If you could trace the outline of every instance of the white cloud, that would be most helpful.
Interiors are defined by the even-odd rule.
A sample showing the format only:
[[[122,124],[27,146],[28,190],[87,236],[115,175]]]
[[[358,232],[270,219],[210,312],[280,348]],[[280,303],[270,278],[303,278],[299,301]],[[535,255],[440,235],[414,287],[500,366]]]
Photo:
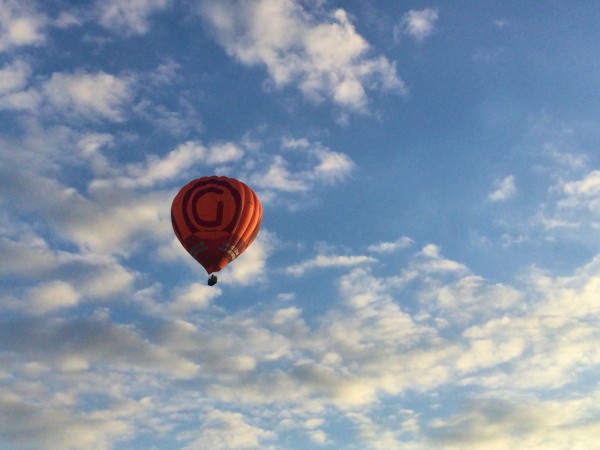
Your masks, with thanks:
[[[130,181],[133,185],[138,184],[144,186],[150,186],[160,181],[163,181],[180,175],[182,171],[197,163],[205,160],[208,151],[201,143],[189,141],[180,145],[176,148],[168,153],[163,159],[154,155],[150,155],[144,164],[129,165],[126,170],[131,177],[123,181]]]
[[[46,225],[55,233],[76,244],[81,251],[91,251],[106,255],[111,254],[127,255],[142,243],[141,235],[148,239],[163,239],[170,235],[171,226],[168,215],[169,206],[172,199],[170,194],[162,192],[140,195],[117,188],[100,190],[88,199],[72,188],[66,187],[52,180],[37,176],[28,178],[26,182],[21,178],[7,175],[15,194],[11,200],[18,202],[18,209],[34,211],[44,219]],[[44,203],[39,203],[39,192],[44,192]],[[112,285],[121,285],[119,276]]]
[[[16,47],[31,45],[40,45],[44,43],[46,38],[44,33],[44,29],[46,22],[46,18],[31,7],[31,2],[20,1],[16,0],[0,0],[0,52],[6,51]]]
[[[15,240],[4,237],[0,238],[0,251],[4,256],[0,261],[0,274],[7,276],[20,277],[28,275],[39,276],[49,272],[59,264],[70,259],[70,255],[66,252],[61,252],[50,249],[47,243],[41,238],[30,233],[24,233],[21,240]]]
[[[318,143],[312,143],[305,139],[291,139],[287,138],[282,141],[283,150],[293,151],[295,156],[299,155],[305,158],[306,162],[297,165],[309,168],[292,172],[287,168],[292,165],[285,158],[283,154],[277,154],[272,157],[270,164],[264,171],[260,171],[254,174],[251,179],[253,185],[265,189],[286,192],[304,192],[313,188],[317,184],[333,184],[347,178],[355,170],[355,164],[346,154],[334,151]]]
[[[427,8],[422,10],[411,10],[403,15],[401,22],[394,28],[394,35],[397,41],[399,40],[402,34],[407,35],[418,41],[422,41],[433,33],[435,25],[438,19],[438,13],[437,9]]]
[[[115,76],[104,72],[87,72],[65,73],[56,72],[43,82],[25,89],[31,73],[30,65],[18,60],[0,70],[0,108],[9,109],[24,110],[36,115],[47,114],[54,116],[58,113],[69,118],[106,119],[117,122],[125,120],[124,113],[132,98],[133,92],[132,78]]]
[[[128,269],[121,265],[116,263],[102,265],[95,270],[90,272],[87,276],[82,279],[79,288],[83,295],[93,299],[98,298],[102,299],[112,297],[129,292],[131,289],[135,280],[135,274]]]
[[[509,175],[502,180],[496,183],[496,190],[489,194],[488,198],[492,201],[495,202],[505,201],[512,197],[517,193],[517,189],[515,183],[515,178],[513,175]]]
[[[600,170],[594,170],[585,176],[583,179],[564,183],[562,187],[562,191],[568,197],[560,203],[564,207],[575,207],[585,205],[591,210],[595,211],[599,211],[600,203]]]
[[[7,109],[25,110],[37,115],[41,114],[49,114],[53,116],[57,113],[71,118],[106,119],[113,121],[125,121],[124,110],[132,98],[132,79],[125,77],[120,77],[103,72],[89,73],[85,72],[67,73],[55,72],[47,79],[39,84],[25,89],[28,79],[31,75],[31,68],[24,62],[18,60],[0,70],[0,108]]]
[[[502,29],[510,25],[509,21],[505,19],[496,19],[498,20],[494,20],[493,23],[497,28]]]
[[[95,176],[106,176],[111,170],[110,164],[108,160],[102,152],[102,148],[109,146],[114,143],[114,138],[112,135],[105,133],[89,133],[82,136],[78,141],[76,145],[83,159],[89,162],[90,167]]]
[[[176,353],[165,348],[150,343],[131,326],[113,323],[107,315],[102,312],[91,317],[47,320],[42,317],[31,319],[18,318],[4,323],[0,331],[3,342],[15,350],[22,352],[25,358],[52,365],[60,364],[64,358],[78,357],[80,361],[79,365],[84,366],[81,361],[86,361],[91,366],[98,364],[108,364],[116,368],[134,372],[157,371],[166,376],[185,379],[198,375],[198,365]]]
[[[5,305],[20,310],[29,305],[35,306],[29,312],[33,314],[76,305],[80,299],[106,299],[126,292],[131,288],[135,278],[134,274],[110,257],[89,253],[74,253],[52,249],[43,239],[31,234],[24,234],[20,240],[0,238],[0,251],[5,256],[0,263],[0,276],[9,276],[14,279],[37,280],[49,280],[27,292],[27,301],[17,304]]]
[[[138,187],[150,187],[162,182],[185,177],[187,173],[193,172],[195,166],[200,164],[215,165],[236,162],[244,156],[244,150],[235,143],[228,142],[205,147],[202,143],[195,141],[188,141],[179,145],[162,158],[153,154],[147,157],[145,163],[136,163],[127,165],[123,171],[125,175],[110,179],[96,179],[90,185],[91,190],[97,190],[117,185],[123,187],[131,188]]]
[[[322,13],[320,9],[307,11],[298,3],[288,0],[262,0],[250,2],[224,1],[208,1],[203,2],[201,9],[202,14],[215,30],[217,39],[230,55],[247,65],[265,65],[275,87],[295,85],[312,101],[330,100],[341,107],[357,111],[364,110],[368,104],[367,90],[372,89],[401,93],[405,91],[404,84],[397,75],[395,66],[384,57],[368,57],[369,45],[356,31],[345,11],[341,9],[328,13]]]
[[[42,97],[36,89],[29,89],[28,90],[11,93],[0,98],[0,109],[4,109],[20,111],[34,112],[38,112],[42,101]]]
[[[16,60],[5,65],[0,71],[0,109],[7,109],[33,111],[41,104],[41,97],[39,93],[36,89],[25,89],[31,76],[31,68],[29,64],[22,60]]]
[[[498,358],[512,354],[512,358],[519,356],[511,362],[509,373],[499,370],[477,377],[467,377],[465,383],[485,386],[489,390],[510,390],[514,393],[535,389],[559,389],[576,383],[578,379],[596,368],[600,361],[600,357],[594,349],[594,343],[600,336],[598,328],[591,318],[600,313],[600,308],[595,300],[600,282],[599,258],[597,257],[570,276],[554,278],[535,270],[530,274],[528,297],[521,297],[520,302],[527,306],[519,312],[505,313],[480,325],[467,328],[462,334],[472,341],[488,341],[491,347],[498,349]],[[485,355],[488,349],[472,354],[480,361],[490,360]]]
[[[0,97],[13,92],[21,90],[26,85],[31,73],[30,65],[21,60],[16,60],[11,63],[4,65],[0,70]]]
[[[223,274],[224,278],[229,282],[237,283],[243,285],[249,285],[269,278],[266,271],[267,265],[267,259],[272,252],[276,240],[274,236],[266,230],[262,229],[255,240],[231,265],[226,268],[227,272]]]
[[[373,257],[361,255],[317,255],[315,258],[296,264],[289,266],[286,270],[286,272],[295,276],[303,276],[307,271],[320,268],[345,267],[367,264],[376,262],[377,260]]]
[[[447,419],[432,421],[430,430],[432,438],[428,443],[433,447],[443,446],[444,449],[452,450],[484,448],[494,450],[502,450],[510,448],[525,448],[534,450],[553,449],[589,448],[594,446],[600,436],[600,426],[589,418],[594,415],[591,404],[597,393],[592,393],[591,398],[562,401],[540,400],[524,397],[513,399],[490,399],[482,398],[468,402],[459,413]]]
[[[264,188],[286,192],[299,192],[308,190],[309,186],[306,173],[300,173],[296,174],[290,173],[287,168],[288,164],[281,155],[275,155],[271,164],[264,173],[256,174],[252,180],[253,185]]]
[[[445,258],[441,256],[439,247],[433,244],[427,244],[421,251],[421,261],[418,265],[419,270],[427,272],[437,272],[444,273],[442,272],[455,273],[468,273],[469,269],[464,264]]]
[[[369,252],[382,253],[391,253],[401,249],[404,249],[409,247],[413,244],[413,240],[407,237],[403,236],[395,241],[389,242],[382,242],[375,244],[371,245],[367,248]]]
[[[67,11],[62,11],[58,16],[52,23],[55,27],[65,29],[74,26],[82,26],[83,22],[82,18],[71,12]]]
[[[543,226],[548,229],[555,230],[559,229],[563,231],[574,230],[581,230],[589,228],[593,234],[600,223],[597,218],[600,214],[600,170],[594,170],[579,179],[570,181],[562,180],[550,189],[550,193],[557,194],[558,198],[553,198],[551,204],[539,212],[538,217]]]
[[[206,162],[211,165],[215,165],[227,163],[234,161],[240,160],[244,155],[244,151],[237,145],[228,141],[227,143],[217,144],[210,147],[208,151]]]
[[[426,294],[426,298],[435,300],[437,306],[445,317],[448,323],[466,323],[497,315],[504,311],[517,310],[523,297],[518,291],[510,286],[499,284],[491,284],[481,277],[467,274],[452,282],[448,282],[441,286],[437,286]]]
[[[329,183],[341,180],[345,178],[351,173],[355,166],[354,162],[345,154],[331,151],[327,149],[318,149],[314,152],[319,161],[315,168],[315,178],[319,179],[326,183]]]
[[[178,77],[178,72],[181,70],[182,66],[171,59],[167,59],[166,61],[162,63],[150,74],[150,78],[152,82],[158,85],[167,85],[173,83]]]
[[[324,431],[320,430],[310,430],[309,435],[311,440],[318,445],[325,445],[328,441],[327,435]]]
[[[108,418],[103,418],[92,415],[78,415],[70,411],[62,405],[55,404],[50,408],[35,402],[31,402],[7,391],[0,391],[0,441],[8,444],[12,448],[78,448],[83,450],[108,449],[113,439],[127,437],[131,431],[130,427],[118,417]]]
[[[25,179],[7,173],[6,177],[14,193],[12,200],[18,202],[18,207],[25,210],[34,211],[44,217],[46,225],[51,227],[54,232],[75,243],[82,249],[106,254],[112,252],[122,255],[128,254],[141,241],[132,239],[132,236],[140,236],[140,233],[149,238],[160,236],[166,236],[165,232],[170,229],[167,212],[171,199],[170,195],[162,192],[140,195],[121,189],[116,186],[95,192],[90,198],[84,196],[74,189],[63,185],[51,179],[38,175]],[[44,203],[39,203],[39,192],[44,192]]]
[[[29,305],[30,311],[34,314],[43,314],[55,310],[67,307],[72,307],[77,305],[79,300],[79,295],[72,285],[63,281],[53,281],[31,289],[30,294]]]
[[[81,115],[93,118],[104,118],[114,121],[125,121],[124,109],[131,99],[131,81],[126,78],[122,78],[103,72],[96,73],[54,73],[42,87],[42,91],[47,101],[55,110],[68,115]]]
[[[175,328],[181,327],[185,334],[193,333],[197,332],[196,327],[185,321],[193,320],[197,312],[206,312],[211,306],[214,300],[222,294],[221,290],[217,287],[210,287],[203,283],[194,282],[186,286],[175,288],[166,299],[162,291],[162,286],[157,283],[151,286],[139,290],[133,294],[133,300],[139,308],[143,310],[145,315],[163,319],[171,319],[175,324]],[[183,335],[176,330],[176,334],[181,337]]]
[[[100,23],[106,27],[121,32],[126,35],[141,35],[146,33],[149,28],[149,22],[150,16],[166,8],[169,4],[171,0],[97,0],[96,7],[98,11]]]
[[[204,284],[194,283],[185,288],[178,290],[172,303],[169,305],[168,310],[179,315],[184,315],[193,311],[206,309],[211,303],[213,299],[220,295],[220,291]]]
[[[240,413],[219,410],[215,410],[207,413],[204,424],[198,432],[199,436],[189,445],[184,448],[189,449],[208,448],[217,450],[259,448],[264,448],[264,442],[271,439],[276,436],[272,431],[266,430],[251,424],[249,420]],[[189,438],[190,434],[186,434],[184,438]]]

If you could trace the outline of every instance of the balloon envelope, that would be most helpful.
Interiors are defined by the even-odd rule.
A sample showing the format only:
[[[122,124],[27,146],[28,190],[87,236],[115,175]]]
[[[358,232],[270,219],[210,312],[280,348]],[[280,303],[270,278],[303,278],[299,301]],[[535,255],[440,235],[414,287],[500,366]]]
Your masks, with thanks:
[[[206,270],[210,274],[221,270],[238,256],[252,243],[259,231],[262,215],[262,206],[256,194],[245,184],[235,179],[217,176],[208,176],[191,181],[179,191],[172,203],[171,216],[174,232],[183,246]]]

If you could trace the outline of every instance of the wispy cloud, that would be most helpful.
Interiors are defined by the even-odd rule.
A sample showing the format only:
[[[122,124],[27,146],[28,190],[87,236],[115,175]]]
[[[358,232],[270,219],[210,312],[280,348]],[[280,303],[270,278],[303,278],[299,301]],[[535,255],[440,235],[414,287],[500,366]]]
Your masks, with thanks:
[[[100,117],[116,121],[124,121],[123,107],[131,100],[131,93],[130,80],[102,72],[96,73],[54,73],[42,88],[46,100],[55,110],[68,114],[75,114],[92,117]]]
[[[286,270],[286,272],[295,276],[302,276],[308,271],[314,269],[321,268],[344,267],[361,265],[376,262],[377,260],[373,257],[362,255],[317,255],[315,258],[290,266]]]
[[[465,265],[456,261],[443,257],[440,248],[434,244],[427,244],[419,253],[419,269],[428,272],[437,272],[442,273],[446,272],[451,273],[467,273],[469,270]]]
[[[561,201],[560,206],[564,208],[571,207],[586,207],[591,211],[600,212],[600,170],[594,170],[586,175],[584,179],[566,182],[562,186],[562,190],[566,197],[565,199]]]
[[[34,45],[40,45],[46,42],[45,28],[47,20],[44,15],[36,11],[30,2],[23,2],[15,0],[0,0],[0,53],[16,47]]]
[[[595,230],[600,224],[599,218],[600,212],[600,171],[594,170],[577,179],[568,181],[562,180],[555,184],[550,190],[553,195],[550,203],[544,210],[539,212],[538,217],[544,227],[550,230],[580,230],[581,236],[586,235],[583,230],[589,230],[595,234]]]
[[[396,40],[400,40],[402,35],[406,35],[418,41],[422,41],[431,35],[434,31],[436,23],[438,19],[438,13],[437,9],[428,8],[421,10],[411,10],[404,14],[400,22],[394,29],[394,35]]]
[[[179,145],[162,157],[155,155],[149,155],[144,163],[132,163],[119,170],[125,173],[113,179],[102,179],[94,180],[90,185],[90,189],[100,189],[117,185],[123,187],[150,187],[159,183],[174,179],[183,179],[198,164],[205,164],[211,166],[233,162],[241,159],[244,154],[244,150],[236,144],[231,142],[215,144],[209,147],[204,146],[201,142],[193,141],[188,141]]]
[[[3,96],[13,92],[21,90],[26,84],[31,72],[30,65],[21,60],[16,60],[3,66],[0,70],[0,96]]]
[[[120,418],[111,418],[102,414],[80,415],[69,410],[68,406],[58,401],[49,409],[46,404],[33,403],[25,396],[3,391],[0,394],[0,421],[3,425],[2,430],[2,441],[12,447],[21,448],[43,447],[52,448],[108,448],[115,439],[123,439],[129,435],[131,428]]]
[[[444,420],[436,420],[428,427],[431,434],[429,445],[434,447],[440,445],[448,449],[478,449],[484,446],[489,449],[498,450],[522,446],[533,449],[551,448],[561,449],[579,445],[584,448],[592,445],[600,436],[600,427],[595,424],[585,424],[593,413],[591,403],[597,394],[592,394],[592,398],[573,399],[565,402],[529,398],[489,399],[478,399],[467,402],[458,413]]]
[[[97,0],[96,6],[99,16],[99,20],[102,25],[113,30],[120,32],[126,35],[140,35],[146,33],[150,27],[149,22],[151,15],[156,13],[166,8],[169,4],[171,0]]]
[[[355,164],[345,153],[333,151],[319,143],[313,143],[305,139],[296,140],[287,138],[283,140],[282,147],[284,151],[294,150],[294,156],[299,155],[306,161],[303,165],[308,167],[304,170],[292,172],[288,169],[290,163],[285,159],[286,153],[277,154],[273,156],[267,168],[263,171],[258,171],[252,178],[253,184],[261,188],[284,192],[305,192],[320,184],[333,184],[347,178],[355,168]]]
[[[505,201],[514,196],[517,192],[514,175],[509,175],[500,181],[496,182],[496,189],[489,194],[488,198],[493,202],[498,202]]]
[[[402,249],[409,247],[413,244],[413,240],[405,236],[404,236],[394,241],[388,242],[382,242],[368,246],[368,251],[379,253],[391,253],[396,251]]]
[[[205,424],[195,433],[187,433],[181,436],[187,439],[192,438],[192,442],[187,445],[185,449],[209,448],[217,450],[257,448],[265,448],[265,441],[268,441],[276,436],[274,432],[249,423],[251,419],[236,412],[218,410],[214,410],[207,413]]]
[[[4,67],[0,73],[0,109],[6,109],[20,111],[25,111],[31,114],[52,116],[57,114],[64,117],[90,120],[103,119],[119,122],[125,120],[124,111],[131,101],[132,97],[132,80],[127,77],[121,77],[103,72],[90,73],[86,72],[66,73],[55,72],[46,80],[38,84],[34,80],[30,80],[31,72],[27,64],[18,60]]]

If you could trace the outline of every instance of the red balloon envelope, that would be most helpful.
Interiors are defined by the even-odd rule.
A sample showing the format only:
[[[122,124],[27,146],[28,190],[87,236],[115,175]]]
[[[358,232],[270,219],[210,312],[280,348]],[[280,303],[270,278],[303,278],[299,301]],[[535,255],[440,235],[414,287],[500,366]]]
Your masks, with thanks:
[[[183,246],[206,270],[210,274],[221,270],[243,252],[252,243],[259,231],[262,215],[262,206],[256,194],[245,184],[235,179],[217,176],[209,176],[193,180],[181,189],[172,202],[171,212],[172,223],[175,234]]]

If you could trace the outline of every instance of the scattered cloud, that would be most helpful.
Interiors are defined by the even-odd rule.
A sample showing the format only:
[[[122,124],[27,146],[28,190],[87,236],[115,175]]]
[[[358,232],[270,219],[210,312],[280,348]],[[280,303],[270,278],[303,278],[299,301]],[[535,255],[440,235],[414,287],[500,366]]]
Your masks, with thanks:
[[[8,51],[17,47],[44,44],[46,40],[45,29],[47,19],[33,8],[32,3],[15,0],[0,0],[0,52]]]
[[[92,118],[99,117],[115,121],[121,121],[125,119],[123,108],[131,99],[131,84],[130,80],[102,72],[95,73],[55,73],[44,83],[42,90],[48,103],[56,110],[66,114],[87,116]]]
[[[562,180],[549,189],[552,195],[551,202],[538,213],[538,219],[547,230],[578,230],[582,233],[584,229],[589,229],[594,235],[596,229],[600,224],[598,217],[600,213],[600,171],[592,170],[581,178],[569,181]]]
[[[199,431],[198,436],[184,449],[208,448],[217,450],[257,448],[267,448],[263,443],[275,437],[275,433],[253,425],[249,422],[248,418],[239,413],[219,410],[215,410],[207,413],[205,422]],[[187,433],[181,437],[189,438],[192,433]]]
[[[445,420],[434,420],[430,427],[432,437],[429,443],[433,446],[442,445],[446,449],[478,449],[482,447],[497,450],[523,446],[529,449],[542,449],[546,448],[561,449],[593,446],[595,441],[600,435],[600,427],[593,422],[584,425],[594,414],[590,406],[591,399],[575,399],[566,402],[544,401],[525,397],[518,399],[480,399],[469,401],[458,414]],[[598,394],[593,392],[592,398]]]
[[[56,280],[31,289],[29,293],[28,309],[36,314],[44,314],[57,309],[76,306],[80,296],[71,284],[65,282]]]
[[[279,88],[291,85],[296,87],[309,99],[316,102],[328,100],[343,108],[356,111],[364,111],[368,103],[367,90],[374,90],[394,92],[401,94],[405,92],[404,84],[397,74],[395,65],[383,56],[375,57],[369,56],[370,48],[365,39],[358,34],[347,13],[342,8],[328,13],[304,9],[301,4],[290,0],[281,1],[263,0],[253,2],[219,1],[206,0],[202,2],[201,13],[214,29],[217,40],[230,55],[246,65],[265,65],[274,85]]]
[[[83,23],[83,19],[76,14],[72,12],[66,11],[62,11],[58,16],[52,23],[52,25],[58,28],[63,29],[76,26],[81,26]]]
[[[99,16],[99,20],[102,25],[113,30],[120,32],[126,35],[141,35],[147,32],[150,26],[149,22],[150,16],[166,8],[169,4],[171,0],[98,0],[96,6]]]
[[[311,190],[317,184],[333,184],[346,179],[355,170],[355,164],[346,154],[334,151],[318,143],[312,143],[305,139],[300,140],[284,139],[282,147],[284,151],[292,150],[295,156],[302,156],[307,161],[303,164],[307,169],[294,172],[288,170],[290,164],[285,158],[285,153],[273,155],[266,169],[262,172],[258,172],[251,177],[253,185],[265,189],[284,192],[303,192]]]
[[[287,167],[288,165],[282,155],[274,155],[271,163],[264,173],[255,175],[252,181],[255,186],[286,192],[292,192],[307,191],[309,187],[307,178],[310,178],[310,174],[305,172],[294,174],[290,173]]]
[[[258,281],[264,281],[267,277],[267,259],[273,253],[276,240],[273,234],[263,228],[251,246],[241,255],[236,259],[235,263],[226,268],[227,272],[225,275],[232,283],[236,283],[242,285],[247,285],[255,283]]]
[[[71,411],[63,405],[55,404],[50,408],[45,405],[29,401],[21,396],[5,391],[0,391],[0,441],[14,448],[70,448],[93,449],[108,449],[114,439],[120,439],[127,438],[132,430],[121,418],[111,418],[102,414],[80,415]]]
[[[317,255],[315,258],[298,263],[288,267],[286,272],[295,276],[302,276],[309,270],[321,268],[342,267],[361,265],[376,262],[375,258],[369,256],[361,255]]]
[[[502,180],[496,183],[496,188],[493,192],[489,194],[488,198],[493,202],[498,202],[505,201],[512,197],[517,193],[517,189],[515,183],[515,178],[513,175],[509,175]]]
[[[562,190],[566,197],[560,202],[559,206],[563,208],[570,208],[585,207],[593,212],[600,212],[600,170],[594,170],[585,176],[584,179],[566,182],[562,186]]]
[[[401,40],[402,35],[406,35],[420,42],[431,35],[434,31],[435,25],[438,19],[438,13],[437,9],[427,8],[422,10],[411,10],[404,14],[399,24],[394,29],[394,36],[397,41]]]
[[[104,119],[111,121],[120,122],[125,120],[124,110],[130,104],[132,97],[132,79],[125,77],[121,77],[102,72],[90,73],[86,72],[66,73],[55,72],[49,78],[38,85],[28,86],[30,82],[31,70],[25,62],[17,60],[3,68],[0,72],[0,109],[6,109],[20,111],[26,111],[34,115],[46,114],[51,118],[57,114],[72,120],[76,119],[85,118],[93,120]]]
[[[508,20],[504,19],[496,19],[498,20],[494,20],[493,23],[498,29],[503,29],[507,27],[510,23]]]
[[[131,188],[138,187],[150,187],[163,182],[175,179],[182,179],[191,172],[196,165],[203,164],[213,166],[237,161],[241,159],[245,152],[239,145],[230,142],[217,144],[207,147],[196,141],[188,141],[179,145],[163,157],[152,154],[148,156],[144,163],[133,163],[120,170],[125,174],[112,179],[102,179],[94,180],[90,185],[91,190],[96,190],[117,185],[123,187]]]
[[[470,271],[464,264],[445,258],[440,253],[440,248],[434,244],[428,244],[423,248],[419,254],[420,258],[419,267],[420,270],[428,272],[451,273],[453,272],[458,273],[466,273]]]
[[[14,62],[8,63],[0,69],[0,98],[13,92],[21,90],[26,85],[31,73],[30,65],[21,60],[15,60]]]
[[[410,247],[414,242],[413,240],[405,236],[403,236],[397,240],[390,242],[382,242],[375,244],[371,245],[367,248],[369,252],[380,253],[391,253],[403,249]]]

